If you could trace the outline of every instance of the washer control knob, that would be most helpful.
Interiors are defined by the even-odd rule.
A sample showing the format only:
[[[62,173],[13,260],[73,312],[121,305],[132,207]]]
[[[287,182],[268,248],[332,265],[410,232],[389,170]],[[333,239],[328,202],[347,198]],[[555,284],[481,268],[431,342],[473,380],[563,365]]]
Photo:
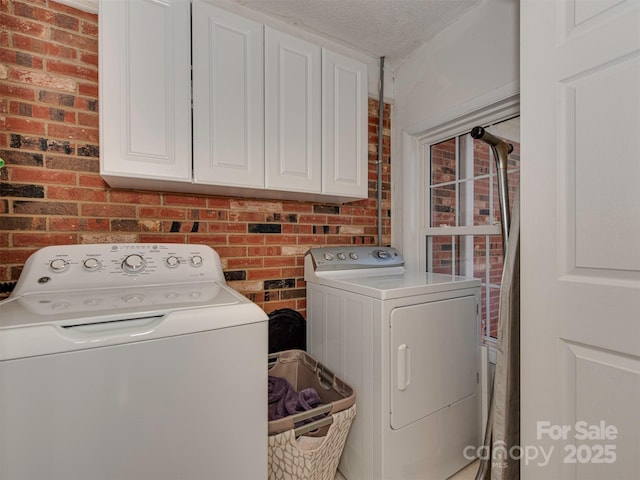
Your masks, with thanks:
[[[390,258],[390,255],[387,251],[383,250],[376,250],[373,254],[375,258],[382,260],[386,260]]]
[[[49,266],[52,271],[56,273],[61,273],[65,271],[69,268],[69,262],[63,259],[58,258],[51,261]]]
[[[334,258],[333,254],[327,252],[323,254],[325,260],[330,261],[334,259]]]
[[[178,257],[174,256],[171,256],[166,259],[166,265],[171,268],[174,268],[178,266],[180,262],[179,261]]]
[[[146,262],[143,257],[137,254],[127,255],[122,264],[122,268],[125,272],[130,273],[139,273],[143,271],[146,266]]]
[[[358,258],[358,256],[356,252],[350,252],[349,257],[353,260],[357,260]]]
[[[88,258],[83,262],[83,266],[85,270],[90,271],[94,271],[98,270],[100,266],[100,262],[95,258]]]
[[[203,263],[203,258],[199,255],[194,255],[190,260],[191,265],[195,267],[200,267]]]
[[[346,259],[346,255],[343,253],[341,252],[337,254],[337,258],[340,260],[344,260]]]

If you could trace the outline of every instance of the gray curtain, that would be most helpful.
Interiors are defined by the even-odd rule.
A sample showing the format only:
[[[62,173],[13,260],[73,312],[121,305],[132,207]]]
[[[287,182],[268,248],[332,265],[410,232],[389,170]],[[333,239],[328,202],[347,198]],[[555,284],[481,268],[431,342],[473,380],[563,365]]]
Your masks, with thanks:
[[[520,478],[519,462],[508,453],[512,447],[520,445],[520,235],[519,192],[514,202],[501,286],[499,308],[498,339],[493,398],[493,429],[491,471],[491,480],[516,480]]]

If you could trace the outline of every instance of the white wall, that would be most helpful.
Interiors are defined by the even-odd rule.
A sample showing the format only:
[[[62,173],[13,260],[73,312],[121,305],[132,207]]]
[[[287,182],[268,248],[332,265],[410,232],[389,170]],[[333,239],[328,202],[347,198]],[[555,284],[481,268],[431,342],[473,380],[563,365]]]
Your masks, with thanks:
[[[394,104],[392,108],[392,243],[401,249],[409,267],[418,264],[417,216],[418,180],[417,158],[412,148],[420,135],[438,126],[462,117],[489,105],[514,96],[519,92],[519,0],[485,0],[427,43],[411,54],[394,72]]]

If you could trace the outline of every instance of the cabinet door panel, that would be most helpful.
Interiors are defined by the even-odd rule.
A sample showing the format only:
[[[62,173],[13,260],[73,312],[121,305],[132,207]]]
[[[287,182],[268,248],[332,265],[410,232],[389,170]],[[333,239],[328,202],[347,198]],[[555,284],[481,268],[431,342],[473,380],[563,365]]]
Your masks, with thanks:
[[[161,2],[139,0],[127,2],[100,2],[100,54],[101,172],[111,184],[117,186],[118,176],[189,181],[191,177],[191,128],[190,85],[190,16],[189,3],[181,0]]]
[[[264,121],[263,78],[263,25],[227,12],[202,1],[195,1],[194,5],[193,28],[194,169],[194,182],[199,183],[260,187],[264,187]]]
[[[265,31],[266,64],[265,69],[265,100],[266,188],[321,193],[321,105],[320,98],[321,66],[320,47],[267,27]]]
[[[368,143],[367,78],[366,65],[330,51],[323,50],[323,81],[322,104],[323,125],[322,132],[323,193],[347,195],[359,198],[367,198]]]

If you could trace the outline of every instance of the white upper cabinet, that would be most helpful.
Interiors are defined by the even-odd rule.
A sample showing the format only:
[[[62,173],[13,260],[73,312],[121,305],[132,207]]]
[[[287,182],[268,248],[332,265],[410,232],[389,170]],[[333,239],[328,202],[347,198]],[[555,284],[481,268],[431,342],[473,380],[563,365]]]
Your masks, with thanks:
[[[264,177],[263,25],[227,12],[203,1],[197,0],[193,4],[193,39],[192,44],[193,78],[193,178],[196,183],[251,187],[264,187]]]
[[[266,27],[265,32],[265,143],[266,188],[271,188],[316,193],[322,193],[321,176],[321,48],[306,41]]]
[[[322,120],[322,159],[323,193],[366,198],[368,189],[368,116],[367,93],[367,68],[365,64],[324,49],[322,55]]]
[[[330,202],[343,202],[367,198],[367,74],[366,65],[324,49],[320,46],[225,10],[205,0],[101,0],[99,5],[101,174],[111,187],[165,191]]]
[[[100,124],[101,173],[111,186],[133,188],[140,185],[139,178],[188,182],[191,178],[191,90],[190,67],[190,3],[183,1],[162,1],[142,0],[138,1],[100,1],[99,21],[100,37]]]

